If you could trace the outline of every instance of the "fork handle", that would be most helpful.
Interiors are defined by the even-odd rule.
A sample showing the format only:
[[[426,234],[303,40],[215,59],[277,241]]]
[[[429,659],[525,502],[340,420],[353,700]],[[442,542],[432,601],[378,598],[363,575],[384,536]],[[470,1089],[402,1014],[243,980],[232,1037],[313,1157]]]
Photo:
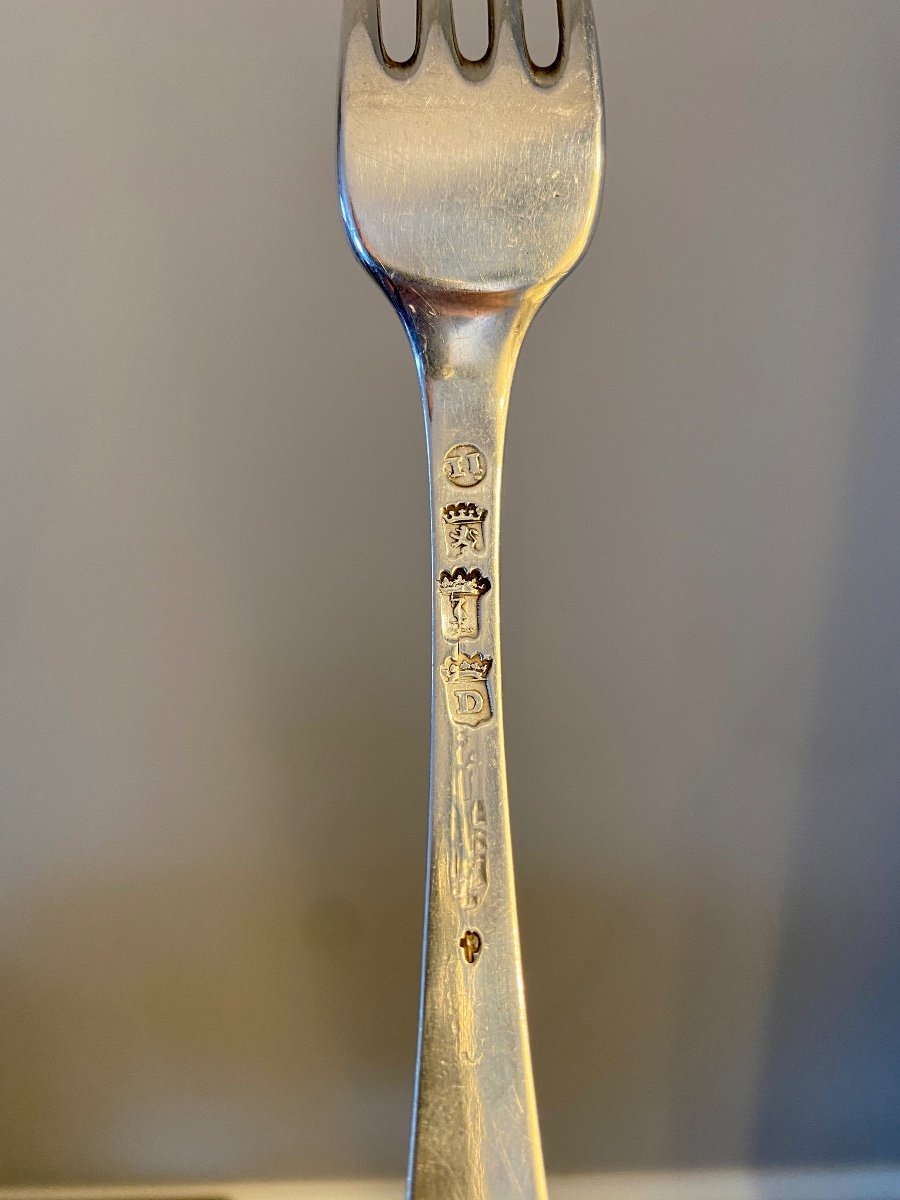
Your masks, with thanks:
[[[420,363],[427,426],[431,487],[434,602],[433,625],[433,691],[428,875],[419,1042],[408,1195],[412,1200],[547,1200],[526,1022],[509,825],[502,719],[499,606],[500,489],[507,400],[517,345],[524,330],[515,331],[488,371],[482,363]]]

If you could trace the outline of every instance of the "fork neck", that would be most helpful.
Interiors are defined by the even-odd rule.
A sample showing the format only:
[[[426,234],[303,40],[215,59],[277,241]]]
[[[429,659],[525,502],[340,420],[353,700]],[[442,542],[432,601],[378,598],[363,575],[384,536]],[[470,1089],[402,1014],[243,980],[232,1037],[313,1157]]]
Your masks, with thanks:
[[[477,420],[488,417],[492,408],[497,419],[504,420],[513,374],[523,338],[539,303],[528,295],[463,295],[448,299],[445,295],[436,301],[418,293],[402,296],[397,306],[408,332],[418,368],[428,424],[441,417],[436,408],[446,405],[474,408],[469,415]]]

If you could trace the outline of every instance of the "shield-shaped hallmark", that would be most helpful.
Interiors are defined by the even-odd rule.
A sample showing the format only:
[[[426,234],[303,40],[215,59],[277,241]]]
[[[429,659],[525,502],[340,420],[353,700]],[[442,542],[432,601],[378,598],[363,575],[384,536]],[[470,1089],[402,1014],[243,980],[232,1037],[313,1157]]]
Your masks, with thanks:
[[[493,661],[479,653],[473,656],[457,653],[446,658],[441,667],[441,675],[444,683],[450,717],[455,723],[474,727],[487,720],[492,716],[489,694],[486,681]]]
[[[447,553],[450,557],[460,558],[467,553],[481,553],[484,549],[484,522],[487,515],[487,509],[473,503],[459,503],[446,506],[442,509],[442,515]]]
[[[450,642],[475,639],[479,634],[479,620],[478,605],[480,597],[490,588],[490,582],[477,570],[467,571],[463,568],[458,568],[452,572],[443,571],[438,579],[442,634]]]

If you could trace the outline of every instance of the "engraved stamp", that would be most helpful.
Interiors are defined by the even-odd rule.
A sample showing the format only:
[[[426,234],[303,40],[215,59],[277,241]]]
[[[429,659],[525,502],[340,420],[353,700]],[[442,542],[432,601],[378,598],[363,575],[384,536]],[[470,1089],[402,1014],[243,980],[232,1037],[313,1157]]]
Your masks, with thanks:
[[[483,941],[480,934],[477,930],[467,930],[459,942],[460,947],[468,964],[473,965],[477,960],[483,947]]]
[[[477,756],[468,746],[466,733],[460,728],[456,732],[455,768],[453,776],[450,838],[451,844],[450,876],[454,894],[461,909],[471,915],[477,911],[488,889],[487,836],[487,815],[480,792]]]
[[[474,727],[489,719],[492,715],[489,695],[486,682],[493,660],[478,653],[472,656],[457,652],[445,659],[440,669],[441,676],[444,682],[450,716],[455,723]]]
[[[490,581],[476,569],[468,571],[460,566],[451,572],[443,571],[439,577],[440,607],[442,635],[451,642],[477,638],[479,633],[478,604],[480,597],[491,588]]]
[[[488,510],[472,503],[461,503],[445,506],[442,510],[442,515],[448,556],[460,557],[466,552],[481,553],[484,549],[484,541],[483,526]]]
[[[451,483],[464,488],[475,486],[483,480],[487,472],[485,457],[476,446],[469,444],[460,444],[451,448],[444,457],[443,470],[445,476]]]

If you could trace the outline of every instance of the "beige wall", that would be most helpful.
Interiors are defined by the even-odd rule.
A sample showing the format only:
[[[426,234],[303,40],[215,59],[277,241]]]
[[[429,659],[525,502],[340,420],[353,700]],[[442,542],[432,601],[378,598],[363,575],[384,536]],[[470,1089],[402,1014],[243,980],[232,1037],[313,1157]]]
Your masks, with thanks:
[[[425,823],[429,596],[424,446],[413,368],[399,323],[346,249],[332,180],[338,4],[329,0],[8,0],[0,6],[0,337],[0,538],[0,1183],[401,1173],[414,1046]],[[598,7],[609,112],[609,184],[592,256],[533,327],[515,387],[508,448],[504,583],[508,746],[533,1044],[548,1162],[555,1171],[726,1164],[885,1160],[897,1158],[900,790],[900,417],[898,413],[900,286],[900,5],[894,0],[604,0]],[[419,554],[421,575],[391,574],[392,551]]]

